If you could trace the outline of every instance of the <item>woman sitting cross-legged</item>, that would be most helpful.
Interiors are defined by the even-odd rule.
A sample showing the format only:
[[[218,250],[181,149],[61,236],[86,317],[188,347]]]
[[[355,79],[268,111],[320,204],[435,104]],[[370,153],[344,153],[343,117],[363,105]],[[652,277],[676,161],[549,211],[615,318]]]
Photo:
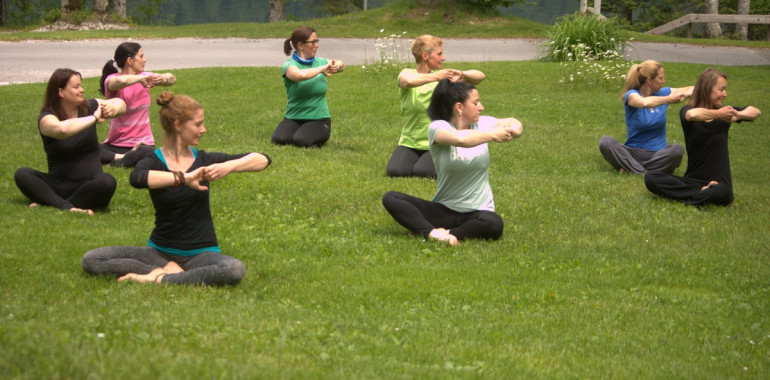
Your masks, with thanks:
[[[732,122],[752,121],[761,115],[761,111],[752,106],[736,107],[723,105],[723,101],[727,96],[727,79],[725,74],[715,69],[710,68],[703,71],[697,80],[691,101],[680,110],[680,119],[683,129],[688,157],[688,166],[683,178],[663,171],[649,171],[645,176],[645,185],[652,193],[691,205],[703,205],[710,204],[726,206],[733,202],[732,180],[728,150],[728,132]]]
[[[104,247],[88,251],[81,260],[85,272],[98,275],[119,275],[119,281],[128,280],[140,282],[187,284],[222,285],[239,283],[245,273],[245,268],[241,261],[220,253],[210,210],[209,183],[236,172],[254,172],[264,170],[272,161],[266,154],[254,153],[232,155],[223,153],[212,153],[195,149],[206,130],[204,126],[204,113],[200,104],[189,96],[179,95],[166,91],[158,96],[157,103],[161,106],[160,117],[165,134],[164,146],[155,150],[153,155],[140,161],[130,175],[130,184],[137,188],[148,188],[155,210],[155,227],[145,247],[125,246]]]
[[[122,115],[126,109],[126,104],[120,99],[83,99],[84,90],[80,73],[67,68],[55,70],[48,82],[43,106],[38,121],[38,131],[41,136],[48,164],[48,174],[26,167],[17,170],[14,177],[15,182],[20,191],[31,200],[30,207],[51,206],[61,209],[93,215],[93,210],[108,207],[118,184],[113,176],[103,172],[99,157],[99,145],[96,125],[108,119]]]
[[[424,237],[446,242],[452,245],[458,245],[460,240],[475,238],[498,239],[503,233],[503,221],[496,211],[488,175],[489,158],[488,141],[507,142],[522,135],[522,125],[516,118],[498,119],[479,115],[483,108],[477,91],[474,86],[466,82],[455,82],[445,79],[440,81],[433,93],[428,113],[432,121],[428,127],[430,152],[437,172],[438,190],[432,201],[425,200],[399,192],[389,191],[383,197],[382,202],[385,208],[397,222],[411,231]]]

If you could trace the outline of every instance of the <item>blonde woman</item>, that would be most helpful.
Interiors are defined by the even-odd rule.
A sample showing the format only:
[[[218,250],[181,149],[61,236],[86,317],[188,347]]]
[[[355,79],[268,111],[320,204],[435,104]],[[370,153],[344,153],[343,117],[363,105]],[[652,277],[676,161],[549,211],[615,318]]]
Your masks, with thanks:
[[[431,156],[428,139],[428,126],[430,122],[427,111],[434,90],[440,80],[445,79],[455,82],[467,82],[473,85],[477,85],[485,79],[485,75],[477,70],[470,70],[464,71],[449,69],[442,69],[443,62],[446,58],[443,53],[442,40],[430,35],[422,35],[414,39],[411,45],[411,50],[416,62],[416,68],[402,70],[398,78],[402,124],[402,129],[398,144],[393,152],[385,170],[388,177],[415,177],[436,178],[436,172]]]
[[[680,88],[662,87],[665,83],[664,70],[661,64],[652,60],[647,60],[641,63],[633,65],[628,72],[624,89],[621,96],[625,106],[625,118],[627,130],[626,142],[622,144],[616,139],[609,136],[603,136],[599,143],[600,152],[616,171],[643,174],[650,170],[661,170],[671,173],[680,165],[684,152],[683,148],[679,143],[668,144],[666,136],[666,110],[669,104],[678,103],[691,96],[693,90],[692,86]]]

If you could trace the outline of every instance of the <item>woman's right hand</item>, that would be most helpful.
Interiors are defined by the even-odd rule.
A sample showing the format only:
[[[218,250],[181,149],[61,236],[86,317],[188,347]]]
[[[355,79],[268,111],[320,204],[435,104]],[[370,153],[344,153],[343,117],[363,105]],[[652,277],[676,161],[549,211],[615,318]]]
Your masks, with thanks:
[[[185,185],[195,190],[204,191],[209,188],[199,183],[205,179],[205,171],[206,167],[202,167],[190,172],[184,173],[185,179]]]

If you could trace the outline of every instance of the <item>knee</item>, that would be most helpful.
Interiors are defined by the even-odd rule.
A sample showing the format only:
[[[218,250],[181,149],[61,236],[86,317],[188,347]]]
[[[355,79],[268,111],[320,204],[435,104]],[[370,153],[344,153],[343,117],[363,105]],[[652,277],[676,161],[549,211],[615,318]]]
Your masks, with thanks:
[[[17,184],[17,185],[25,179],[33,175],[34,171],[33,169],[27,167],[23,167],[18,169],[17,169],[14,175],[14,179]]]
[[[608,136],[603,136],[599,141],[599,147],[600,151],[604,151],[608,149],[608,148],[617,140],[612,137]]]
[[[504,228],[504,223],[501,217],[497,214],[493,212],[489,212],[484,214],[481,218],[486,225],[485,230],[485,237],[492,240],[497,240],[502,236]]]
[[[677,143],[673,143],[670,147],[671,151],[671,155],[679,157],[680,161],[684,154],[685,150],[683,146]]]
[[[383,206],[387,209],[389,209],[389,206],[393,204],[393,203],[397,198],[398,192],[393,191],[389,191],[384,194],[382,198],[382,202]]]
[[[227,284],[236,284],[240,282],[245,275],[245,265],[241,261],[236,259],[231,259],[226,265],[226,272],[228,275],[228,279]]]
[[[91,250],[85,253],[81,261],[82,269],[87,273],[92,274],[96,274],[95,268],[96,262],[99,260],[98,249],[94,249],[96,250]]]

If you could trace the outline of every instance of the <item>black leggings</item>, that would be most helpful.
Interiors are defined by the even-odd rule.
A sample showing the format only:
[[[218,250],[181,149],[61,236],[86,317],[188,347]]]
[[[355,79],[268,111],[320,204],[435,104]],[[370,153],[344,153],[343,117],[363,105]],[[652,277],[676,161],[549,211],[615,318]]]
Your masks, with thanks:
[[[480,210],[464,213],[454,211],[439,203],[425,200],[392,190],[384,194],[382,201],[384,207],[398,223],[413,232],[427,238],[430,232],[436,228],[444,228],[460,240],[476,238],[496,240],[503,234],[503,222],[500,216],[493,212]]]
[[[99,144],[99,154],[102,165],[108,164],[114,167],[126,167],[130,168],[135,167],[138,162],[142,159],[153,154],[155,147],[152,145],[142,145],[134,149],[134,147],[121,147],[108,144]],[[123,158],[115,160],[116,153],[124,154]]]
[[[238,284],[245,274],[245,267],[242,262],[234,258],[214,252],[206,251],[193,256],[171,256],[149,246],[113,246],[94,249],[84,254],[82,261],[82,267],[87,273],[97,275],[114,275],[119,277],[129,273],[146,274],[157,268],[164,268],[171,260],[180,265],[184,272],[164,275],[162,279],[162,283],[183,284],[218,285],[225,285]]]
[[[419,150],[403,146],[397,146],[394,151],[387,165],[386,172],[387,176],[392,177],[413,177],[435,178],[437,176],[432,158],[429,150]]]
[[[66,210],[72,209],[74,207],[82,209],[100,209],[108,206],[117,186],[117,182],[112,175],[105,173],[100,173],[90,179],[79,181],[69,181],[26,167],[17,170],[14,177],[17,187],[33,202]]]
[[[690,205],[703,205],[710,204],[726,206],[732,203],[734,199],[732,188],[729,184],[719,183],[702,190],[710,181],[701,180],[690,178],[679,177],[662,171],[648,171],[644,178],[646,186],[652,193]]]
[[[278,125],[273,134],[271,140],[274,144],[283,145],[293,145],[301,147],[320,147],[329,140],[331,132],[331,119],[309,120],[294,120],[285,118]]]

